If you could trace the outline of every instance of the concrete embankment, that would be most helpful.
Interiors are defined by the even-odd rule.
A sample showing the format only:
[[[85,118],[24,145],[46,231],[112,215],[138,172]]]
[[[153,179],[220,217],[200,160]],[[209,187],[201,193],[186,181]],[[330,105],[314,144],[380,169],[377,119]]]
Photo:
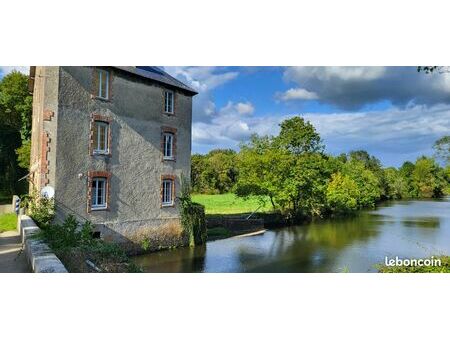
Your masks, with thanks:
[[[39,238],[39,233],[42,231],[29,216],[23,215],[19,215],[18,219],[17,230],[20,235],[24,249],[24,253],[30,268],[32,272],[41,273],[64,273],[68,272],[62,263],[43,240]]]

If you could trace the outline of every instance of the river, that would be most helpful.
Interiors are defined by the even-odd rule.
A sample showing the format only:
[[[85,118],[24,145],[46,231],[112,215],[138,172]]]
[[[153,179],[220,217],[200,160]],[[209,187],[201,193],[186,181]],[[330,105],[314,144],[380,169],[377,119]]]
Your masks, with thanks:
[[[266,231],[264,234],[250,237],[231,238],[209,242],[205,245],[192,248],[182,248],[137,256],[132,259],[147,272],[377,272],[375,264],[384,262],[386,256],[390,258],[419,258],[445,254],[450,255],[450,198],[440,200],[394,201],[382,204],[373,210],[365,210],[352,217],[319,220],[307,225],[295,226]]]

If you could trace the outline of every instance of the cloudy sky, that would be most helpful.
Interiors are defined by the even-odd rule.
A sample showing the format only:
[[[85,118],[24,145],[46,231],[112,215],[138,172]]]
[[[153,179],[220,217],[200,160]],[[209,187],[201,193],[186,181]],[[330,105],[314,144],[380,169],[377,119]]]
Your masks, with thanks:
[[[237,149],[239,142],[247,140],[252,133],[265,134],[277,134],[280,121],[291,116],[299,115],[312,122],[323,138],[328,152],[334,154],[359,149],[365,149],[381,159],[385,166],[397,166],[406,160],[414,160],[422,154],[432,155],[432,145],[437,138],[450,133],[450,73],[423,74],[417,72],[416,67],[165,67],[166,71],[195,88],[200,93],[194,98],[193,129],[193,152],[204,153],[216,147]]]
[[[299,115],[312,122],[323,138],[328,152],[335,154],[357,149],[365,149],[381,159],[385,166],[397,166],[406,160],[414,160],[422,154],[432,155],[432,145],[437,138],[450,133],[450,73],[423,74],[417,72],[416,67],[163,67],[171,74],[196,89],[200,93],[194,98],[193,111],[193,152],[204,153],[215,148],[229,148],[238,149],[239,142],[248,140],[251,134],[277,134],[282,119]],[[0,67],[0,78],[11,70],[15,67]],[[20,67],[22,71],[27,72],[27,67]]]

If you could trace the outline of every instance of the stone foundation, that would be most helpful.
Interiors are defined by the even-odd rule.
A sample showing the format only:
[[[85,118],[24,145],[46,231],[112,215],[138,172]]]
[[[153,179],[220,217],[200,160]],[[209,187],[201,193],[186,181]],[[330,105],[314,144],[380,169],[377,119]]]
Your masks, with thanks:
[[[130,254],[138,254],[147,251],[155,251],[170,248],[184,246],[188,245],[188,237],[184,234],[180,219],[172,218],[174,219],[133,221],[117,223],[108,223],[96,226],[96,231],[101,232],[101,237],[104,241],[117,243]],[[144,243],[147,248],[146,250],[143,249]]]

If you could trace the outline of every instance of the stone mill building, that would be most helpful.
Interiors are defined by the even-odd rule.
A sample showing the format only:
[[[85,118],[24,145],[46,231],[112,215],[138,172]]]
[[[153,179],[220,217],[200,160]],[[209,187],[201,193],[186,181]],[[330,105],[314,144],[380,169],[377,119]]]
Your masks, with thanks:
[[[30,88],[33,93],[32,143],[30,169],[30,190],[39,191],[46,186],[53,186],[57,221],[62,221],[71,213],[81,221],[90,220],[95,226],[95,236],[120,243],[130,250],[138,250],[143,240],[148,238],[151,249],[184,244],[177,198],[180,194],[182,182],[190,176],[192,101],[195,91],[157,67],[38,67],[30,69]]]

